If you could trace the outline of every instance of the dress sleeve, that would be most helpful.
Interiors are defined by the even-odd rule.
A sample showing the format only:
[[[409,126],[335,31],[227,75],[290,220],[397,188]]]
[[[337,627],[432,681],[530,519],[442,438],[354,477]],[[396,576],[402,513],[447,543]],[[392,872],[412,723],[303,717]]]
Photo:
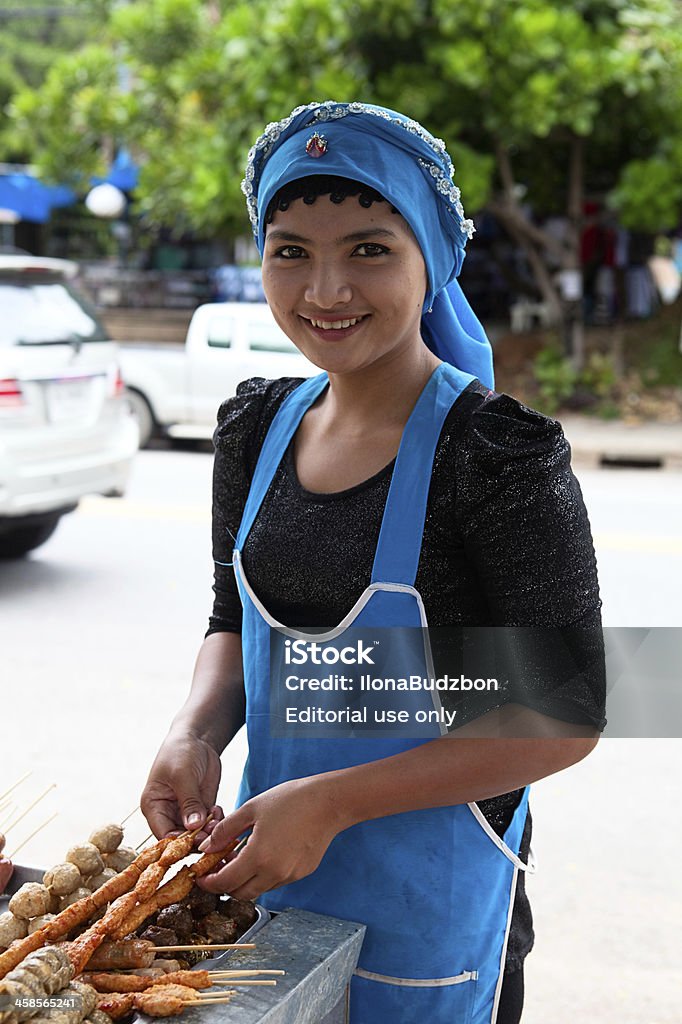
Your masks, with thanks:
[[[497,632],[515,669],[510,698],[564,721],[587,723],[603,729],[606,682],[596,561],[590,527],[580,487],[570,468],[570,448],[558,422],[530,409],[510,397],[493,393],[472,412],[460,452],[457,476],[456,508],[467,559],[473,564],[488,605],[492,625],[525,628]]]
[[[206,636],[216,632],[241,632],[242,609],[232,565],[232,551],[241,520],[253,473],[264,438],[281,401],[301,381],[289,378],[270,380],[251,378],[238,385],[235,396],[228,399],[219,407],[217,427],[213,437],[215,452],[213,475],[212,536],[214,567],[214,602]]]

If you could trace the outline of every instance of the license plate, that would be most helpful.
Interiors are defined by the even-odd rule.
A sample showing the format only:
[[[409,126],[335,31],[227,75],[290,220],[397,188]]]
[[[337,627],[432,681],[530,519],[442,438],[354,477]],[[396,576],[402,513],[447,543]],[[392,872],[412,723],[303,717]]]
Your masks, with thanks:
[[[89,414],[91,405],[92,385],[92,379],[85,379],[67,380],[49,382],[46,393],[48,419],[52,422],[57,423],[85,418]]]

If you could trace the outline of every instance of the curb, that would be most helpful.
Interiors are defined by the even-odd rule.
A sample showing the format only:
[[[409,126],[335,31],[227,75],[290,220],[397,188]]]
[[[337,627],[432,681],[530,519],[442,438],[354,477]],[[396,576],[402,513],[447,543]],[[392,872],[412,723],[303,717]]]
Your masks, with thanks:
[[[596,418],[568,416],[560,421],[570,445],[574,463],[593,468],[629,468],[682,470],[682,424],[648,423],[636,425],[600,421]]]

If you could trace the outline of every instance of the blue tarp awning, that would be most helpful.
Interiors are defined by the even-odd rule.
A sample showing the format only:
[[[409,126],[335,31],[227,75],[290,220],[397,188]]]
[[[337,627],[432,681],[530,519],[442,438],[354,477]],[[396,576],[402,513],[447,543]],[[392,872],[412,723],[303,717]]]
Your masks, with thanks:
[[[0,176],[0,208],[8,209],[18,214],[22,219],[40,223],[44,223],[49,219],[52,208],[69,205],[77,199],[73,191],[63,186],[49,186],[28,174],[15,173],[8,175]]]
[[[78,200],[78,196],[71,188],[59,185],[47,185],[31,175],[24,173],[0,174],[0,209],[7,209],[17,214],[21,219],[37,223],[44,223],[49,220],[52,209],[70,205]],[[131,192],[138,183],[139,171],[127,150],[120,149],[107,176],[103,178],[93,176],[90,185],[105,183],[112,184],[124,192]]]

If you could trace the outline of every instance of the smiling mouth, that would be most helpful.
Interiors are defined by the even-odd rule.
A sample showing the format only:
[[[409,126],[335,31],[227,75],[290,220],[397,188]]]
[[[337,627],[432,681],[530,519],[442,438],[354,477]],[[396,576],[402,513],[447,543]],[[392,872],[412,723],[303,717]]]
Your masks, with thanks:
[[[356,325],[366,318],[366,314],[361,316],[333,321],[320,320],[307,317],[302,317],[316,328],[326,330],[342,330]]]

